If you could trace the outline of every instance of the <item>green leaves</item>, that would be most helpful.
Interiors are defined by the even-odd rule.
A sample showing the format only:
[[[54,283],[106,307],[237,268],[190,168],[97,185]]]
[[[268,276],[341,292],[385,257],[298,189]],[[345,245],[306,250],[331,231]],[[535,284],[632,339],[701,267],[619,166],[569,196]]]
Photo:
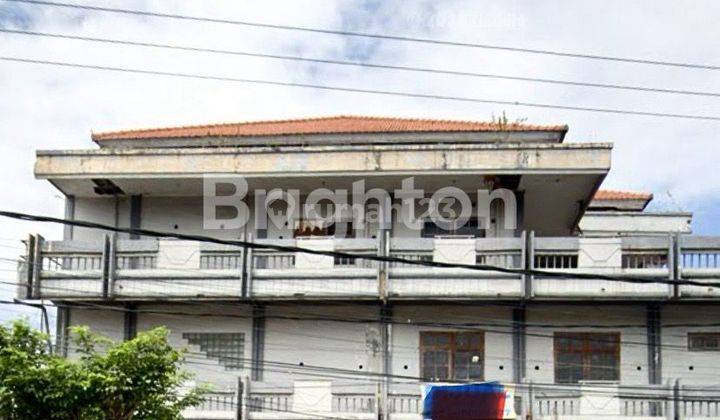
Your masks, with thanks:
[[[17,321],[9,327],[0,326],[0,417],[10,420],[40,418],[54,419],[101,420],[157,419],[161,420],[182,419],[181,411],[199,403],[205,390],[199,387],[183,391],[183,386],[191,377],[182,371],[183,353],[168,345],[168,329],[160,328],[141,333],[133,340],[117,343],[93,333],[86,327],[72,328],[73,343],[80,358],[72,360],[49,354],[46,345],[46,336],[30,327],[25,322]]]

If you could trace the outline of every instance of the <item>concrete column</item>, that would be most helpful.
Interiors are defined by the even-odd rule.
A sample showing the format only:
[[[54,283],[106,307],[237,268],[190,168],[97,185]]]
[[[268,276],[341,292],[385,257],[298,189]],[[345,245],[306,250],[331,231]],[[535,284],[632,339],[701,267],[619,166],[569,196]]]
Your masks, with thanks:
[[[522,383],[526,376],[526,308],[524,305],[513,309],[512,315],[513,319],[512,328],[513,358],[513,381],[516,383]]]
[[[383,304],[380,309],[380,318],[382,353],[382,357],[381,372],[383,376],[380,399],[378,406],[382,419],[389,419],[389,398],[390,388],[392,381],[390,377],[392,370],[392,329],[393,311],[391,306],[387,304]]]
[[[130,229],[140,229],[141,227],[142,200],[142,195],[131,195],[130,198]],[[131,234],[129,239],[140,239],[140,236],[135,234]]]
[[[131,340],[135,338],[137,334],[137,306],[130,304],[125,306],[125,309],[123,323],[123,339],[126,341]]]
[[[535,235],[533,231],[528,232],[522,232],[525,239],[524,244],[524,255],[523,268],[530,270],[534,269],[535,260],[534,259],[535,254],[534,251],[534,241]],[[533,298],[533,276],[529,274],[525,274],[523,277],[523,298],[527,300]]]
[[[265,328],[266,322],[265,318],[266,308],[262,305],[257,305],[253,307],[252,332],[252,355],[251,378],[254,381],[262,381],[263,377],[264,351],[265,333]]]
[[[525,229],[524,224],[524,214],[525,210],[524,195],[524,191],[515,191],[516,201],[516,206],[517,206],[516,210],[517,214],[516,215],[516,232],[521,232]]]
[[[64,218],[67,220],[75,220],[75,196],[71,195],[67,195],[65,198],[65,207]],[[63,236],[63,240],[72,240],[74,233],[74,226],[64,225]]]
[[[661,331],[662,327],[661,318],[661,307],[658,303],[647,304],[646,311],[647,345],[648,357],[648,378],[649,384],[662,384],[662,368],[661,363],[662,359],[661,350]]]
[[[56,324],[56,354],[57,354],[63,357],[67,357],[68,351],[68,329],[70,325],[70,307],[62,306],[57,309]]]

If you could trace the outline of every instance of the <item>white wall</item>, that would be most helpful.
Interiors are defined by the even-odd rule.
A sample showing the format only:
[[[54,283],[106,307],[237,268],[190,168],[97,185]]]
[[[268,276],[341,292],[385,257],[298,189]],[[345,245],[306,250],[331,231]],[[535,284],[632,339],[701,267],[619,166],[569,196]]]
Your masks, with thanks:
[[[695,305],[669,305],[664,307],[661,316],[664,327],[662,333],[662,367],[664,379],[680,379],[681,383],[687,385],[718,385],[720,381],[720,352],[688,352],[688,332],[720,332],[720,327],[717,326],[720,318],[720,307],[709,305],[705,306]],[[680,324],[689,324],[697,326],[671,326]],[[716,324],[716,326],[701,327],[705,324]]]
[[[354,372],[349,375],[333,374],[333,391],[352,390],[362,392],[374,391],[373,379],[359,375],[364,372],[380,372],[380,330],[377,324],[359,321],[379,318],[378,305],[338,305],[284,304],[267,307],[264,358],[266,363],[262,386],[289,389],[294,380],[318,379],[309,368],[315,366]],[[249,305],[206,303],[194,305],[141,305],[137,328],[140,332],[163,324],[171,330],[170,342],[178,348],[190,348],[187,369],[196,374],[197,382],[212,382],[218,390],[234,387],[238,377],[250,376],[252,351],[252,312]],[[647,340],[645,322],[646,305],[578,305],[548,304],[527,308],[527,380],[539,383],[554,383],[553,333],[558,332],[617,332],[621,333],[620,380],[622,385],[648,385]],[[394,322],[391,329],[391,373],[398,376],[421,377],[419,343],[421,331],[467,331],[461,324],[472,324],[485,332],[485,380],[513,382],[511,307],[467,304],[428,305],[396,304],[393,310]],[[684,385],[716,385],[720,376],[719,352],[688,352],[687,347],[687,332],[720,332],[720,327],[674,326],[680,324],[711,324],[720,317],[720,308],[714,306],[668,305],[662,309],[662,371],[664,384],[679,378]],[[181,337],[187,332],[240,332],[245,334],[244,350],[245,368],[227,371],[215,360],[208,358]],[[123,338],[123,312],[71,309],[70,325],[89,325],[91,329],[118,341]],[[417,384],[393,386],[397,391],[418,392]],[[417,323],[459,324],[457,329],[450,326],[424,326]],[[337,321],[288,319],[295,317],[338,319]],[[141,313],[146,310],[175,314]]]
[[[227,229],[207,230],[203,229],[203,197],[164,197],[142,196],[141,227],[146,229],[194,234],[205,234],[228,239],[242,237],[242,229]],[[77,197],[75,204],[75,218],[111,225],[116,225],[116,206],[114,197]],[[130,219],[129,210],[130,206],[128,197],[118,197],[117,212],[117,225],[128,228]],[[267,238],[292,238],[294,226],[277,226],[268,218]],[[399,215],[394,213],[393,235],[399,237],[420,237],[421,231],[412,229],[399,221]],[[99,240],[102,234],[95,231],[82,228],[74,228],[74,236],[75,240]],[[498,229],[493,224],[486,232],[486,236],[513,236],[514,232]],[[501,210],[496,201],[492,207],[492,217],[502,223]],[[234,211],[222,207],[219,212],[218,218],[230,218],[234,216]],[[372,237],[376,232],[356,232],[358,237]],[[275,202],[272,207],[275,212],[280,211],[284,208],[280,202]],[[254,230],[254,216],[251,216],[247,228]],[[425,211],[417,204],[415,216]],[[248,200],[251,215],[253,214],[254,204]],[[476,216],[476,209],[473,209],[472,217]]]
[[[271,318],[266,320],[264,358],[267,363],[263,380],[266,385],[288,387],[295,379],[318,379],[317,376],[305,375],[310,371],[299,366],[302,362],[306,367],[319,366],[346,370],[359,373],[380,371],[380,331],[376,323],[275,319]],[[358,321],[378,318],[379,310],[377,306],[369,305],[340,306],[328,305],[290,305],[267,307],[267,315],[278,317],[317,317],[353,321]],[[347,379],[333,378],[333,386],[340,387],[350,384],[368,386],[368,379],[350,375]],[[272,362],[283,362],[292,365],[287,367],[272,366]]]
[[[70,309],[69,326],[88,326],[94,332],[105,336],[115,341],[122,341],[124,334],[124,315],[122,311],[85,309],[73,308]],[[75,346],[69,340],[68,349],[68,354],[72,354]]]
[[[232,304],[208,304],[198,305],[142,305],[138,314],[137,327],[138,332],[161,326],[167,327],[170,331],[169,341],[174,347],[188,349],[185,368],[195,375],[195,381],[199,383],[211,383],[215,390],[233,389],[236,385],[238,377],[244,377],[250,374],[250,365],[249,361],[251,357],[252,325],[251,310],[248,305]],[[188,341],[183,338],[183,333],[244,333],[244,354],[243,358],[247,359],[243,369],[226,370],[217,360],[209,358],[202,352],[198,346],[191,346]],[[165,312],[164,314],[154,313],[142,313],[142,311]],[[213,316],[204,316],[200,314],[213,314]]]
[[[612,235],[632,233],[637,234],[687,233],[691,233],[692,213],[656,213],[634,212],[586,212],[579,223],[579,228],[585,235]]]
[[[116,199],[113,197],[102,197],[94,198],[78,197],[75,201],[75,209],[74,218],[80,220],[85,220],[108,225],[116,226],[116,218],[120,227],[128,227],[129,223],[129,203],[126,197],[118,197],[116,207]],[[73,239],[80,241],[101,241],[106,232],[92,229],[73,227]]]
[[[468,331],[468,327],[464,327],[459,324],[479,324],[476,329],[485,332],[484,379],[490,381],[502,381],[511,382],[513,378],[511,321],[512,317],[510,308],[501,306],[461,305],[424,305],[396,306],[393,313],[395,322],[392,327],[392,345],[391,366],[393,375],[416,377],[422,376],[420,369],[420,331]],[[403,386],[397,384],[394,389],[417,392],[418,384]],[[415,323],[425,324],[440,323],[458,324],[458,328],[439,326],[412,325]],[[488,324],[503,324],[508,326],[497,326]]]

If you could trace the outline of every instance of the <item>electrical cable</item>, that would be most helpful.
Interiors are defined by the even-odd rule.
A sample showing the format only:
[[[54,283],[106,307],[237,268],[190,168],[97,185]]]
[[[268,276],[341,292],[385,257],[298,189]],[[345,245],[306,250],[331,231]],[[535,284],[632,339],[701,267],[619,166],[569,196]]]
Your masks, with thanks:
[[[214,54],[311,63],[325,64],[407,72],[478,78],[505,80],[570,86],[633,91],[668,94],[714,97],[720,97],[720,93],[686,90],[604,83],[587,82],[498,74],[482,73],[466,71],[398,65],[360,61],[354,61],[296,56],[289,55],[209,48],[172,44],[146,42],[54,33],[14,29],[0,28],[1,33],[90,42],[161,49]]]
[[[572,58],[596,60],[662,66],[709,70],[720,70],[720,66],[707,64],[676,62],[672,61],[609,56],[602,55],[517,47],[466,42],[375,33],[337,30],[322,28],[275,24],[218,18],[205,17],[127,9],[38,0],[3,0],[19,3],[77,9],[90,11],[153,17],[180,20],[234,25],[272,29],[336,35],[354,37],[419,43],[423,44],[484,49]]]
[[[241,78],[236,77],[178,72],[123,67],[74,63],[69,62],[6,56],[0,56],[0,61],[83,69],[160,76],[191,79],[229,82],[247,84],[303,88],[308,89],[388,96],[392,96],[449,101],[468,103],[476,103],[574,111],[602,113],[606,114],[627,115],[707,121],[720,121],[720,117],[711,115],[686,114],[643,111],[624,109],[554,104],[481,98],[473,97],[432,94],[404,91],[369,89],[341,86],[259,79]]]

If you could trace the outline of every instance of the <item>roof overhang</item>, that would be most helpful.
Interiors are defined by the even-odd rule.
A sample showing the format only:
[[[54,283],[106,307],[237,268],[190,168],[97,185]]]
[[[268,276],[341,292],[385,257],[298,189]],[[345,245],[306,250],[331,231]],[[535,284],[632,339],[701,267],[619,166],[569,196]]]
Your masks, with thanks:
[[[548,144],[544,143],[504,144],[451,144],[348,146],[331,146],[226,148],[124,149],[38,151],[35,172],[36,178],[48,180],[67,195],[93,197],[97,195],[98,180],[109,180],[127,195],[138,194],[153,196],[202,196],[204,175],[224,176],[230,174],[246,178],[251,188],[268,188],[327,187],[347,185],[353,180],[362,179],[367,180],[368,188],[397,185],[402,178],[412,176],[429,188],[459,184],[468,190],[479,189],[484,176],[518,175],[521,180],[516,190],[524,192],[525,228],[537,230],[541,234],[567,234],[575,228],[589,201],[610,169],[611,143]]]
[[[360,133],[319,133],[295,135],[230,136],[209,136],[165,138],[161,137],[153,137],[134,139],[115,138],[105,139],[93,139],[100,147],[120,148],[145,148],[230,147],[285,146],[328,145],[368,145],[401,144],[446,143],[454,144],[465,143],[495,143],[499,142],[522,143],[562,143],[567,131],[545,131],[541,130],[529,131],[447,132],[414,132]]]

